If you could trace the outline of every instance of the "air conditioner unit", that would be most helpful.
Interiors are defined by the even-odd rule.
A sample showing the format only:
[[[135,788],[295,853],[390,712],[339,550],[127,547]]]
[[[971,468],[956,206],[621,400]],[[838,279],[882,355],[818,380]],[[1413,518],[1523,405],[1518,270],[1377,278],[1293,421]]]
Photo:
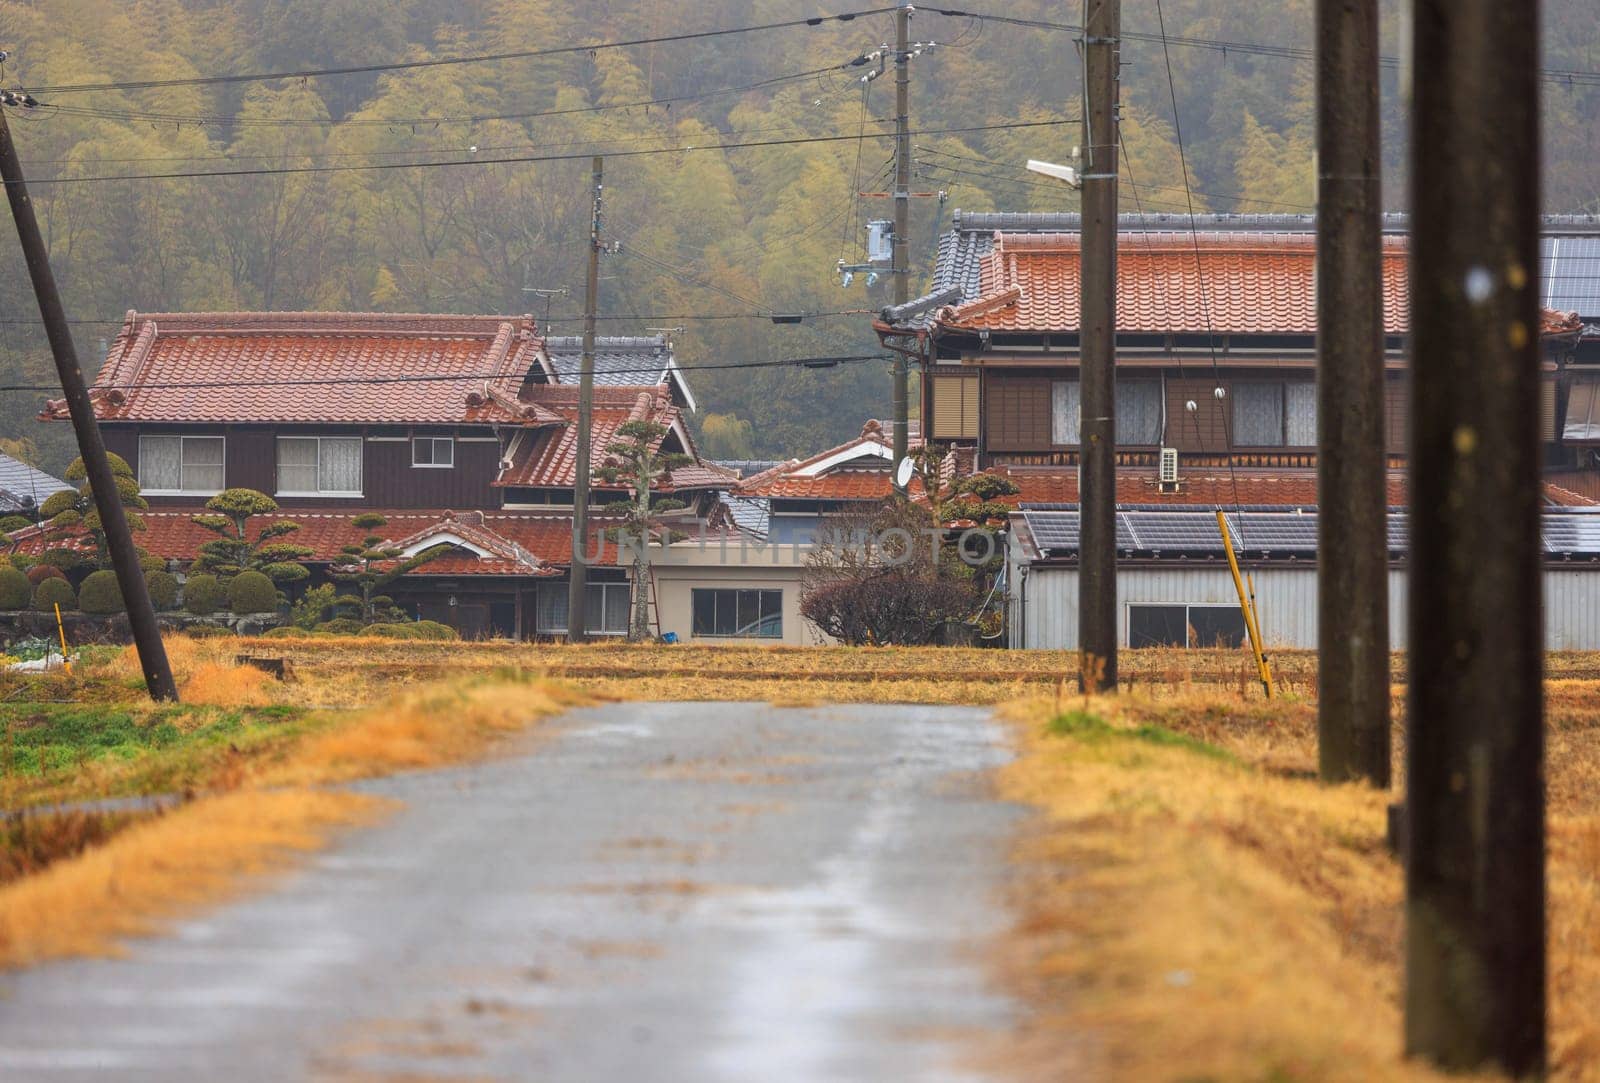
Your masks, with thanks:
[[[1163,491],[1174,491],[1179,483],[1179,462],[1177,448],[1162,447],[1159,454],[1159,482]]]

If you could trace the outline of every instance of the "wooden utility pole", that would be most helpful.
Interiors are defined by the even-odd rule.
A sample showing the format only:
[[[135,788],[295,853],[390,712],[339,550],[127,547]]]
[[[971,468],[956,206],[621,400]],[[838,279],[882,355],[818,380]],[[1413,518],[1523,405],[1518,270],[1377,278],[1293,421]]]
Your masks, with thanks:
[[[155,701],[177,701],[178,695],[145,580],[73,342],[66,317],[3,108],[0,108],[0,169],[40,311],[69,410],[79,448],[125,606],[149,694]]]
[[[1082,689],[1115,692],[1117,684],[1118,621],[1117,617],[1114,375],[1118,190],[1118,99],[1120,52],[1120,0],[1085,0],[1084,62],[1085,66],[1084,152],[1086,156],[1082,190],[1080,504],[1079,633],[1080,685]]]
[[[1316,0],[1318,207],[1317,245],[1318,593],[1319,772],[1323,781],[1339,783],[1361,778],[1385,790],[1390,784],[1390,719],[1384,406],[1384,368],[1377,0]]]
[[[587,638],[586,603],[588,510],[590,486],[594,361],[598,288],[598,268],[602,239],[603,157],[592,158],[592,209],[585,296],[585,318],[580,372],[571,568],[569,576],[567,639],[568,643],[581,643]]]
[[[1411,141],[1413,394],[1409,588],[1405,1038],[1407,1051],[1453,1071],[1497,1068],[1516,1078],[1542,1077],[1546,1056],[1546,984],[1539,415],[1539,2],[1415,0],[1413,41],[1414,103]]]
[[[892,250],[893,297],[895,305],[904,305],[910,298],[909,248],[910,216],[911,150],[909,127],[909,28],[913,7],[907,2],[896,10],[896,41],[895,64],[896,92],[896,172],[894,198],[894,232]],[[895,472],[908,453],[909,400],[908,391],[908,362],[905,352],[896,350],[893,363],[893,423],[892,440]]]

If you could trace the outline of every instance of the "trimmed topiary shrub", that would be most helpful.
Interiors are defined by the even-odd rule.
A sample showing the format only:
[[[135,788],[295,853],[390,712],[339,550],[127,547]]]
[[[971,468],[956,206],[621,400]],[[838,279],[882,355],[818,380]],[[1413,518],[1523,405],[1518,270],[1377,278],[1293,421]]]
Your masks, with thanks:
[[[231,578],[225,587],[230,610],[236,614],[257,614],[276,612],[279,603],[278,592],[271,579],[261,572],[247,570]]]
[[[168,611],[175,607],[178,595],[179,585],[175,576],[163,570],[157,570],[146,573],[146,583],[153,605],[157,610]]]
[[[402,639],[406,640],[423,638],[414,632],[413,627],[410,623],[376,622],[365,627],[361,634],[384,638]]]
[[[109,614],[121,612],[126,608],[115,573],[109,570],[100,570],[91,573],[81,584],[79,590],[79,606],[85,613],[96,614]]]
[[[429,620],[420,620],[411,625],[419,634],[419,638],[431,640],[452,641],[459,639],[457,631],[446,624]]]
[[[27,608],[31,600],[34,585],[25,573],[13,567],[0,567],[0,610],[18,610]]]
[[[35,588],[33,599],[33,609],[42,612],[53,612],[56,605],[60,606],[63,611],[75,608],[77,603],[75,593],[70,583],[64,578],[46,578]]]
[[[341,617],[319,624],[316,629],[337,635],[356,635],[363,632],[364,628],[360,620],[347,617]]]
[[[61,570],[50,565],[40,564],[25,570],[31,584],[35,586],[46,579],[51,578],[63,579],[67,578]]]
[[[8,559],[11,565],[25,572],[30,570],[35,566],[35,562],[30,555],[21,553],[11,553]]]
[[[75,550],[63,548],[52,548],[40,554],[37,563],[53,566],[63,570],[72,570],[81,566],[87,561],[84,555]]]
[[[225,596],[222,586],[215,576],[202,573],[190,575],[183,585],[184,608],[190,613],[200,616],[206,616],[214,613],[222,606]]]

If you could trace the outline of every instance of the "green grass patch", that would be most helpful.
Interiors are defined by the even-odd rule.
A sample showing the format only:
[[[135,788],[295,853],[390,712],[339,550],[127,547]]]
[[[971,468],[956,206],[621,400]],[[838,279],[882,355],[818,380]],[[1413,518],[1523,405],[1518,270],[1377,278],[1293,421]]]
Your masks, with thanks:
[[[231,764],[266,756],[319,725],[301,708],[279,706],[239,708],[127,702],[117,703],[0,703],[0,808],[13,809],[56,802],[188,791],[217,785]]]
[[[1068,711],[1052,719],[1048,724],[1048,732],[1060,736],[1068,736],[1087,741],[1118,740],[1130,740],[1157,746],[1179,749],[1228,763],[1238,763],[1236,757],[1227,750],[1164,727],[1146,724],[1128,727],[1114,725],[1101,715],[1091,711],[1079,709]]]

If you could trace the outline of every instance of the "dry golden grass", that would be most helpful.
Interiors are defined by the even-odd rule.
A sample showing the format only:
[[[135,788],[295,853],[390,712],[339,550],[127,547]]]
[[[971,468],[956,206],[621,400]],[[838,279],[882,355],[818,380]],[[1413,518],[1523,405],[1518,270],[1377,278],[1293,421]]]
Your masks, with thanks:
[[[1385,846],[1385,807],[1393,796],[1363,786],[1323,787],[1315,782],[1315,714],[1304,704],[1264,705],[1193,692],[1188,697],[1066,700],[1066,712],[1089,711],[1063,734],[1044,725],[1060,712],[1053,698],[1020,702],[1005,709],[1016,724],[1021,757],[1001,775],[1004,795],[1037,806],[1043,814],[1016,852],[1025,879],[1015,898],[1022,915],[1004,963],[1008,979],[1041,1010],[1045,1022],[1016,1054],[1026,1075],[1042,1077],[1069,1064],[1092,1078],[1139,1080],[1190,1079],[1400,1080],[1442,1078],[1400,1056],[1402,870]],[[1566,688],[1551,728],[1550,902],[1551,1046],[1554,1079],[1600,1080],[1600,820],[1594,812],[1600,756],[1593,684]],[[1589,721],[1578,729],[1586,690]]]
[[[382,811],[383,803],[368,796],[319,790],[245,791],[201,800],[175,813],[127,829],[107,844],[0,890],[0,966],[17,967],[65,956],[116,953],[121,938],[152,933],[165,921],[191,908],[231,896],[252,878],[282,866],[294,852],[317,848],[335,825],[367,821]]]
[[[196,667],[182,684],[179,691],[181,701],[188,704],[235,707],[271,705],[275,700],[273,685],[277,683],[270,675],[254,667],[235,665],[227,666],[215,663],[205,663]]]

